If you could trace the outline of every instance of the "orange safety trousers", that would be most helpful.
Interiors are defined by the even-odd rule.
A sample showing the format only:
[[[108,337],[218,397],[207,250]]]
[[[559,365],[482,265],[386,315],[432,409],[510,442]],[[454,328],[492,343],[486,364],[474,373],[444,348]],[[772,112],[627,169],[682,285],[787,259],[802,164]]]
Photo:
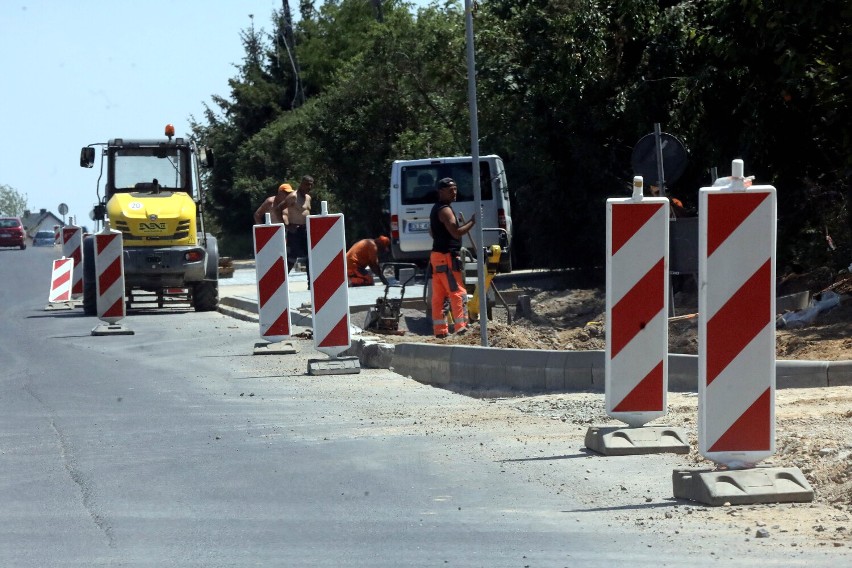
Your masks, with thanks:
[[[360,272],[357,267],[353,267],[348,270],[348,283],[349,287],[369,286],[373,286],[375,282],[372,274],[364,273]]]
[[[444,317],[444,302],[448,297],[454,322],[454,332],[457,333],[466,328],[468,323],[466,300],[467,295],[461,270],[453,270],[453,253],[442,253],[432,251],[430,257],[430,262],[432,269],[432,317],[433,331],[436,336],[448,334],[449,330],[447,321]]]

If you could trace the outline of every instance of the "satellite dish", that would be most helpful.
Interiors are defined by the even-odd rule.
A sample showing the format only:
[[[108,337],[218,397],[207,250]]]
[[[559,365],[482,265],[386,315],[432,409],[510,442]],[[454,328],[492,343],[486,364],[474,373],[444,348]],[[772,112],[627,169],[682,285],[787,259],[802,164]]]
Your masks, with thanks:
[[[62,215],[66,215],[68,212],[68,206],[64,203],[60,203],[58,207],[58,212]]]
[[[652,133],[641,138],[634,147],[631,162],[634,174],[644,178],[646,185],[659,185],[657,163],[656,135]],[[678,180],[685,170],[688,158],[686,150],[682,142],[673,135],[666,133],[660,133],[660,141],[662,148],[663,174],[667,185],[672,184]]]

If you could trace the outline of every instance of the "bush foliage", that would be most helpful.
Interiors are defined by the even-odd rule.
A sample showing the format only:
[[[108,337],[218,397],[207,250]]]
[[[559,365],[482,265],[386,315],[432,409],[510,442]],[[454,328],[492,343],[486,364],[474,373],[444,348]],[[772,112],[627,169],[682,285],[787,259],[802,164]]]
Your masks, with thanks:
[[[635,143],[658,125],[684,142],[690,159],[684,174],[666,189],[694,210],[699,187],[710,185],[712,168],[728,176],[732,159],[741,158],[758,183],[776,185],[779,199],[779,272],[789,265],[846,267],[852,259],[848,208],[852,159],[849,112],[852,89],[852,5],[842,1],[742,0],[668,1],[632,0],[480,0],[474,12],[480,154],[497,153],[504,158],[511,189],[515,228],[515,267],[556,268],[598,266],[603,262],[605,199],[629,195],[632,176],[631,156]],[[417,11],[401,0],[328,0],[321,4],[301,0],[299,22],[292,24],[288,4],[271,16],[270,31],[249,28],[242,33],[246,54],[226,98],[218,95],[193,133],[217,152],[217,165],[208,179],[209,211],[225,242],[240,243],[229,254],[249,254],[252,211],[284,181],[295,183],[306,173],[316,177],[315,200],[345,214],[349,242],[389,231],[385,206],[392,160],[471,153],[464,2],[438,2]]]

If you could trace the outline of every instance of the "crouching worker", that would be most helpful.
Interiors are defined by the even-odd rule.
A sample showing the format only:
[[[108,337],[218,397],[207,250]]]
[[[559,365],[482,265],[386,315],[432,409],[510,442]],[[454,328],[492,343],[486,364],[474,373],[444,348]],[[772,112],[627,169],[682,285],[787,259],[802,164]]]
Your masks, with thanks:
[[[375,239],[364,239],[357,242],[348,250],[346,255],[348,282],[349,287],[370,286],[374,285],[374,276],[379,274],[380,269],[378,259],[380,253],[388,250],[390,242],[387,236],[381,236]]]
[[[433,206],[430,216],[430,233],[433,239],[430,261],[432,272],[432,304],[431,308],[434,335],[439,338],[446,337],[449,331],[443,308],[445,299],[449,299],[454,323],[454,332],[458,334],[466,333],[468,323],[466,303],[466,293],[460,257],[461,238],[471,230],[475,224],[475,214],[465,223],[460,225],[451,204],[457,199],[457,185],[452,178],[444,178],[438,181],[438,202]]]

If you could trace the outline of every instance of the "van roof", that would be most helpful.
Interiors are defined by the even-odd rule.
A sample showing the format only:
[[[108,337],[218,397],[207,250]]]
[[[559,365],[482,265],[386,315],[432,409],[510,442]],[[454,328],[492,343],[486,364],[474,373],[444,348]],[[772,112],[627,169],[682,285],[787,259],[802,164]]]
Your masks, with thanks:
[[[446,157],[439,157],[403,160],[395,160],[392,164],[398,164],[403,163],[415,165],[420,165],[432,163],[447,163],[468,161],[471,160],[471,156],[450,156]],[[483,160],[502,159],[498,156],[494,154],[489,154],[487,155],[480,155],[478,159]]]

